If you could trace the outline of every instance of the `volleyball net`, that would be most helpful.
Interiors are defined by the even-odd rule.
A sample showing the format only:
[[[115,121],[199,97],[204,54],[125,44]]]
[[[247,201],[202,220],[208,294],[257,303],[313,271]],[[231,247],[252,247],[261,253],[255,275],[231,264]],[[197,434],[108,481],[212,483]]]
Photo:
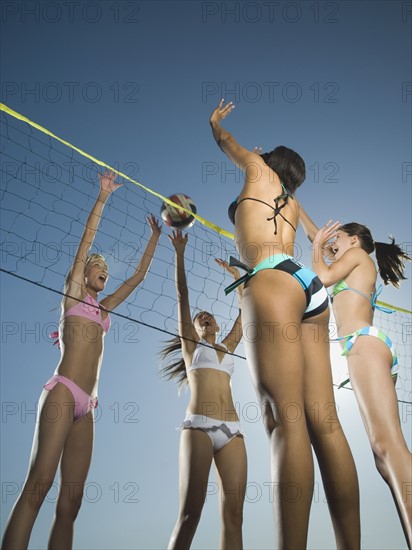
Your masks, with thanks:
[[[150,237],[146,216],[151,212],[158,218],[162,202],[169,199],[142,185],[132,177],[136,167],[131,163],[123,167],[124,171],[96,159],[0,104],[1,169],[1,211],[0,232],[1,271],[13,276],[61,294],[66,274],[73,261],[86,219],[99,193],[99,174],[107,168],[120,174],[116,180],[125,185],[110,196],[104,211],[91,252],[103,254],[109,267],[111,291],[133,274]],[[230,233],[197,215],[197,222],[191,227],[185,257],[192,310],[208,310],[216,316],[223,331],[231,327],[238,313],[236,293],[226,298],[223,290],[232,280],[214,260],[236,252]],[[174,250],[167,239],[161,239],[148,277],[113,314],[121,316],[171,335],[176,335],[177,310],[175,282]],[[56,296],[56,305],[61,301]]]
[[[62,294],[65,277],[73,261],[85,222],[99,192],[99,174],[107,168],[120,174],[116,181],[124,184],[123,188],[112,194],[107,204],[91,251],[103,254],[109,267],[110,279],[109,288],[114,289],[132,275],[150,236],[150,230],[145,217],[151,212],[157,217],[162,203],[168,198],[134,180],[135,165],[130,163],[121,170],[119,166],[111,166],[74,146],[0,103],[1,166],[1,209],[0,234],[1,272],[58,294]],[[213,259],[236,255],[232,234],[200,216],[198,207],[197,222],[190,228],[185,257],[191,308],[210,311],[216,318],[223,334],[231,328],[238,311],[236,293],[225,296],[224,289],[231,281],[229,276]],[[113,314],[144,325],[168,335],[177,335],[177,308],[175,284],[174,250],[167,239],[161,239],[148,277]],[[411,355],[412,325],[411,312],[396,307],[396,312],[388,316],[377,311],[374,323],[387,333],[397,348],[400,366],[397,384],[398,400],[412,404],[412,376]],[[62,296],[55,296],[57,306]]]

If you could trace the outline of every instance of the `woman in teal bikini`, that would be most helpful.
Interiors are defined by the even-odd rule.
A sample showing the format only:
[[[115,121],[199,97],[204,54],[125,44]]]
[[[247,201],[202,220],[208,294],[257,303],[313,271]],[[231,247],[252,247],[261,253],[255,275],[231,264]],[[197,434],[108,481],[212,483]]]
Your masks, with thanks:
[[[278,147],[272,152],[261,155],[243,148],[220,123],[234,109],[232,104],[223,105],[223,100],[211,115],[210,123],[215,140],[224,153],[245,172],[245,183],[237,200],[231,205],[229,213],[235,222],[235,242],[241,261],[236,263],[248,273],[238,281],[245,284],[242,299],[242,322],[249,336],[244,341],[248,365],[261,404],[262,414],[270,445],[272,466],[273,502],[277,535],[276,548],[306,549],[310,508],[313,496],[314,474],[312,446],[317,456],[334,528],[337,548],[354,550],[360,546],[360,530],[357,476],[352,456],[336,414],[330,365],[327,327],[329,318],[328,301],[326,291],[316,275],[291,256],[300,211],[293,194],[305,178],[305,163],[297,153],[285,147]],[[313,415],[314,406],[319,415]],[[235,288],[237,282],[226,290]]]
[[[412,500],[405,496],[405,487],[412,484],[412,459],[401,430],[397,399],[393,381],[396,377],[397,367],[396,351],[389,337],[373,325],[374,309],[382,309],[387,312],[391,311],[376,305],[377,294],[376,287],[377,272],[374,261],[369,256],[375,250],[380,275],[385,284],[391,284],[398,288],[403,276],[405,261],[410,259],[393,241],[389,244],[374,242],[369,229],[361,224],[353,223],[342,225],[338,222],[333,224],[329,223],[319,230],[305,211],[301,208],[300,222],[313,245],[312,254],[312,267],[326,287],[333,285],[333,307],[339,338],[342,344],[343,355],[347,356],[350,381],[358,402],[361,414],[374,456],[377,469],[391,489],[409,548],[412,543]],[[329,266],[324,260],[324,255],[333,262]],[[328,242],[334,237],[333,244]]]

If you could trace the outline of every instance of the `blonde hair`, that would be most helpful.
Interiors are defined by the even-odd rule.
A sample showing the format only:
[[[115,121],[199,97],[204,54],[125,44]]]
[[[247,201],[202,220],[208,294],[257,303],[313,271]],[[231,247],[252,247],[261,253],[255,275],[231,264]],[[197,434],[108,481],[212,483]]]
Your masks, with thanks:
[[[86,268],[92,261],[97,260],[102,260],[106,265],[106,262],[104,256],[100,254],[95,253],[91,253],[86,259],[84,267]],[[72,273],[73,265],[69,268],[69,269],[66,275],[64,285],[64,292],[66,295],[68,287],[70,279]]]
[[[106,265],[106,262],[104,256],[100,254],[95,253],[91,253],[87,258],[85,262],[85,266],[86,266],[90,263],[95,260],[102,260]]]

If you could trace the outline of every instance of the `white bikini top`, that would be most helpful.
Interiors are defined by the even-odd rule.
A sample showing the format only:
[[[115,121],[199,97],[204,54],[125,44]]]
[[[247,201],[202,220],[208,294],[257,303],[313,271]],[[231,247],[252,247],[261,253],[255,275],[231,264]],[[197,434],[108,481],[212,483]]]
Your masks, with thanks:
[[[191,366],[187,369],[187,373],[195,369],[206,368],[214,369],[228,373],[230,377],[233,375],[234,369],[234,359],[232,355],[226,352],[221,362],[219,360],[216,349],[214,349],[206,340],[201,340],[199,341],[207,345],[200,345],[198,344],[194,352]],[[223,344],[219,344],[225,347]]]

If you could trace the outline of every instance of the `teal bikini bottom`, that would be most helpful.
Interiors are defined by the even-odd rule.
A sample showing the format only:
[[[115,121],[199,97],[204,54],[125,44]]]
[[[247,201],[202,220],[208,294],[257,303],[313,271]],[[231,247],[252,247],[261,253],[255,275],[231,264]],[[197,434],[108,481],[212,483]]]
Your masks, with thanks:
[[[372,326],[366,326],[348,335],[335,339],[338,340],[344,340],[342,351],[342,356],[348,356],[348,355],[359,336],[372,336],[377,338],[384,342],[388,347],[392,355],[392,359],[391,374],[395,383],[396,381],[397,375],[399,368],[396,350],[393,343],[388,336],[376,327]],[[346,385],[350,380],[348,378],[339,385],[340,388]]]

